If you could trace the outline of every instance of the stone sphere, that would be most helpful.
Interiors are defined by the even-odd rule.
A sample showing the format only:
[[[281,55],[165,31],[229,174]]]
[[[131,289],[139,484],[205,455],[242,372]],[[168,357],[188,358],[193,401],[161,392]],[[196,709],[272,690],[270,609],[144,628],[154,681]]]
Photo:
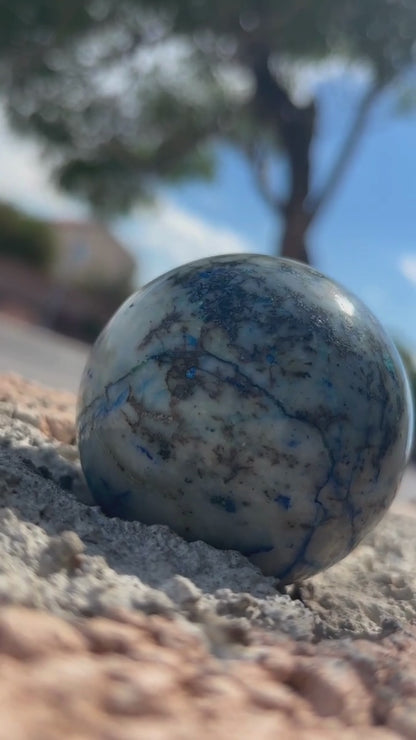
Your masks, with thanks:
[[[137,292],[121,306],[96,341],[83,375],[79,398],[77,426],[82,467],[95,500],[107,515],[145,523],[166,525],[187,540],[202,540],[217,548],[239,550],[265,573],[288,583],[308,577],[345,557],[380,519],[394,498],[409,454],[412,411],[408,383],[396,349],[377,320],[361,301],[324,275],[298,262],[257,255],[227,255],[190,263],[161,276]]]

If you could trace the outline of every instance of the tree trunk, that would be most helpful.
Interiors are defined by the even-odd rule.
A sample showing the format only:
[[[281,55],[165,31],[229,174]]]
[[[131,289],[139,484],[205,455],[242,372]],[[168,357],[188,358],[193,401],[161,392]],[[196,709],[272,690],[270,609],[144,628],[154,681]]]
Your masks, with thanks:
[[[307,232],[309,225],[309,217],[304,213],[301,203],[298,208],[287,212],[284,217],[285,218],[282,238],[279,242],[278,251],[279,256],[303,262],[307,264],[311,264],[310,255],[307,246]]]
[[[257,48],[253,65],[256,82],[256,92],[254,100],[257,113],[264,121],[268,121],[271,129],[275,128],[278,135],[278,140],[285,150],[290,170],[290,180],[289,195],[286,202],[277,206],[284,221],[284,231],[279,253],[282,256],[309,263],[309,257],[306,246],[306,235],[311,219],[307,204],[310,193],[310,155],[316,120],[315,102],[303,107],[294,104],[287,92],[270,72],[268,49]]]

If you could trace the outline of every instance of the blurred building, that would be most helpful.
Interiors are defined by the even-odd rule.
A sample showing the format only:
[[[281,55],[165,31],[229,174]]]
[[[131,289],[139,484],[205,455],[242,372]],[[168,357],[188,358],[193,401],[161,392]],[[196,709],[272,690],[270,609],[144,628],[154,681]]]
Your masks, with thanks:
[[[70,221],[55,222],[50,225],[53,234],[56,252],[51,272],[53,277],[60,283],[81,286],[110,286],[126,284],[130,283],[136,269],[135,260],[104,226],[96,222],[84,221],[80,222]]]
[[[54,255],[52,263],[46,271],[14,259],[12,255],[0,258],[0,312],[21,317],[27,321],[41,325],[88,342],[93,341],[101,329],[121,303],[133,290],[137,271],[136,261],[102,224],[94,222],[68,222],[49,223],[53,235]]]

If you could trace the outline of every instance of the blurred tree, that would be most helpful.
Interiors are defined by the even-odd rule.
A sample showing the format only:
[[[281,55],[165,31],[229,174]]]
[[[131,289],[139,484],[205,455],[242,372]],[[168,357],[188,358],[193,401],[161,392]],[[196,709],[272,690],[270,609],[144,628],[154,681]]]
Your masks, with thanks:
[[[13,259],[46,272],[51,267],[55,254],[53,241],[51,233],[47,225],[22,213],[5,203],[0,203],[0,256]]]
[[[103,0],[0,0],[0,82],[14,124],[39,135],[48,145],[57,178],[64,188],[87,197],[93,204],[107,211],[125,209],[140,198],[151,197],[156,181],[213,175],[215,160],[215,144],[225,140],[240,148],[248,158],[261,193],[284,226],[279,252],[286,256],[308,261],[307,231],[336,188],[361,138],[371,107],[378,95],[398,80],[405,83],[415,56],[416,0],[292,0],[221,0]],[[312,153],[319,122],[319,100],[313,97],[302,103],[296,93],[297,82],[306,64],[332,58],[355,61],[368,71],[368,85],[353,115],[350,127],[324,184],[316,189]],[[288,165],[288,185],[283,193],[276,188],[275,163],[282,157]]]

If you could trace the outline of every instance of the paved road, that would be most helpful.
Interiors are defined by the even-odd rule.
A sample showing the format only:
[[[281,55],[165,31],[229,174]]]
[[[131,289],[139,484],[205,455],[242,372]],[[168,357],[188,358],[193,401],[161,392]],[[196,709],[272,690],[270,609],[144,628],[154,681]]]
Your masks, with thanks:
[[[88,353],[88,346],[76,341],[70,340],[50,331],[29,325],[0,316],[0,373],[15,372],[30,380],[34,380],[52,388],[68,390],[76,392],[78,388],[81,375]]]
[[[51,387],[77,392],[80,378],[88,353],[88,346],[82,344],[41,328],[31,326],[15,321],[0,316],[0,373],[13,372]],[[405,473],[400,492],[400,497],[402,501],[416,500],[416,466],[410,466]]]

